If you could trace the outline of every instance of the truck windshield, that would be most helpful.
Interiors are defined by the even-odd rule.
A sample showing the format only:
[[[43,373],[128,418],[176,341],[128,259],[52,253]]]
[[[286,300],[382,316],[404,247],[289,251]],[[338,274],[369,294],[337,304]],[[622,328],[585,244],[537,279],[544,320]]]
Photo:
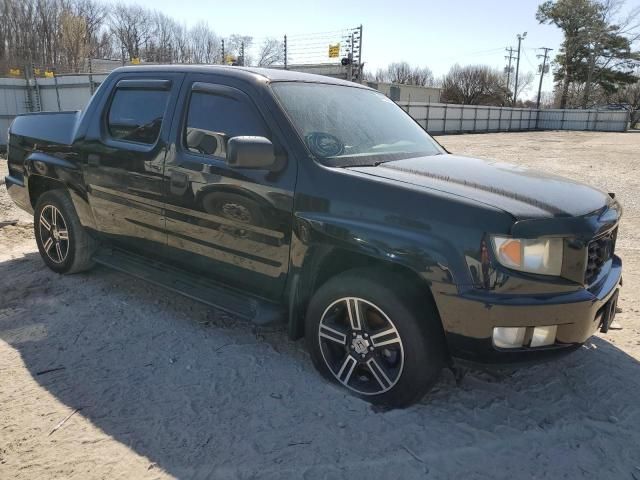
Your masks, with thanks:
[[[445,151],[396,104],[382,94],[371,90],[345,86],[314,83],[286,82],[275,82],[272,87],[291,120],[313,155],[324,164],[337,167],[372,165],[400,159],[441,154]]]

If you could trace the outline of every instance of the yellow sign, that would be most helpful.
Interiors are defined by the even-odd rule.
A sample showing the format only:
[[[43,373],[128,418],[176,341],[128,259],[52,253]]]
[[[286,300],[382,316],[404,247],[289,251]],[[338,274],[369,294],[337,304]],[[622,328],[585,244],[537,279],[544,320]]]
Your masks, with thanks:
[[[230,65],[236,62],[236,57],[231,55],[226,55],[224,60],[225,64]]]
[[[21,74],[21,73],[20,69],[16,68],[12,68],[10,69],[9,70],[9,75],[14,76],[20,76]]]
[[[135,57],[131,59],[131,64],[136,65],[140,64],[140,58],[136,57]]]
[[[40,68],[34,68],[34,75],[40,75],[41,73],[41,72]]]
[[[44,74],[45,78],[54,78],[54,72],[52,71],[45,71]]]
[[[329,58],[335,58],[339,57],[340,53],[340,43],[335,43],[337,44],[330,44],[329,47]]]

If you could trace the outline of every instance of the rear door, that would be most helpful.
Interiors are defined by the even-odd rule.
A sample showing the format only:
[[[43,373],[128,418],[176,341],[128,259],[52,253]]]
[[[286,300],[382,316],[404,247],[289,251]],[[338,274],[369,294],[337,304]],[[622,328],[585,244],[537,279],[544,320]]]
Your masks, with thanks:
[[[162,206],[164,186],[163,166],[171,123],[171,118],[184,74],[173,74],[125,73],[113,80],[110,94],[105,96],[94,117],[82,149],[85,182],[88,186],[89,198],[98,230],[109,237],[115,242],[140,253],[159,253],[166,244],[167,238],[164,226],[164,212]]]
[[[166,159],[165,174],[167,178],[165,202],[169,252],[174,262],[208,277],[270,299],[278,298],[284,287],[288,266],[292,224],[293,196],[296,174],[296,164],[287,152],[276,124],[268,121],[269,110],[255,102],[231,79],[209,75],[192,74],[186,78],[181,95],[172,133],[175,145]],[[226,144],[231,137],[248,135],[267,137],[273,142],[282,167],[276,171],[233,168],[226,163]]]

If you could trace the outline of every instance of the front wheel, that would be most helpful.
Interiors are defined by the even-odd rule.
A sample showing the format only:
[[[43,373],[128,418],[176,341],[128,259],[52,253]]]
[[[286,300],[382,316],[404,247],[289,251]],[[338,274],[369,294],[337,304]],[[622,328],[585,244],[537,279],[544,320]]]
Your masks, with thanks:
[[[362,269],[340,274],[321,287],[311,300],[306,319],[306,341],[316,368],[327,377],[340,384],[359,396],[374,403],[397,407],[406,406],[420,399],[436,382],[444,365],[445,355],[444,339],[437,312],[427,292],[422,292],[396,273]]]
[[[55,272],[65,274],[81,272],[90,268],[93,264],[91,258],[96,246],[95,240],[89,235],[81,224],[71,200],[66,192],[62,190],[51,190],[42,194],[37,200],[34,216],[34,233],[39,251],[46,265]]]

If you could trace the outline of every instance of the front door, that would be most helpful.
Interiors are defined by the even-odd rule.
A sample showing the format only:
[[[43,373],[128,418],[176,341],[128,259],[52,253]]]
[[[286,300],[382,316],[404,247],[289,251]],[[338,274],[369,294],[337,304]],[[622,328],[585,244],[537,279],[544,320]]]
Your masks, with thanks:
[[[208,277],[270,299],[276,299],[283,291],[288,265],[296,165],[286,154],[283,144],[265,120],[262,110],[240,88],[220,83],[212,83],[212,77],[193,74],[186,79],[178,104],[183,111],[175,117],[172,135],[176,142],[166,159],[165,174],[167,179],[165,202],[169,252],[173,260],[184,267]],[[230,168],[225,159],[227,141],[232,137],[245,135],[267,137],[273,142],[282,166],[277,171],[269,170]]]
[[[140,253],[157,253],[163,250],[167,237],[164,229],[163,194],[163,166],[173,110],[184,74],[144,74],[124,73],[110,83],[111,92],[98,108],[83,144],[83,171],[90,202],[98,230],[115,242]]]

